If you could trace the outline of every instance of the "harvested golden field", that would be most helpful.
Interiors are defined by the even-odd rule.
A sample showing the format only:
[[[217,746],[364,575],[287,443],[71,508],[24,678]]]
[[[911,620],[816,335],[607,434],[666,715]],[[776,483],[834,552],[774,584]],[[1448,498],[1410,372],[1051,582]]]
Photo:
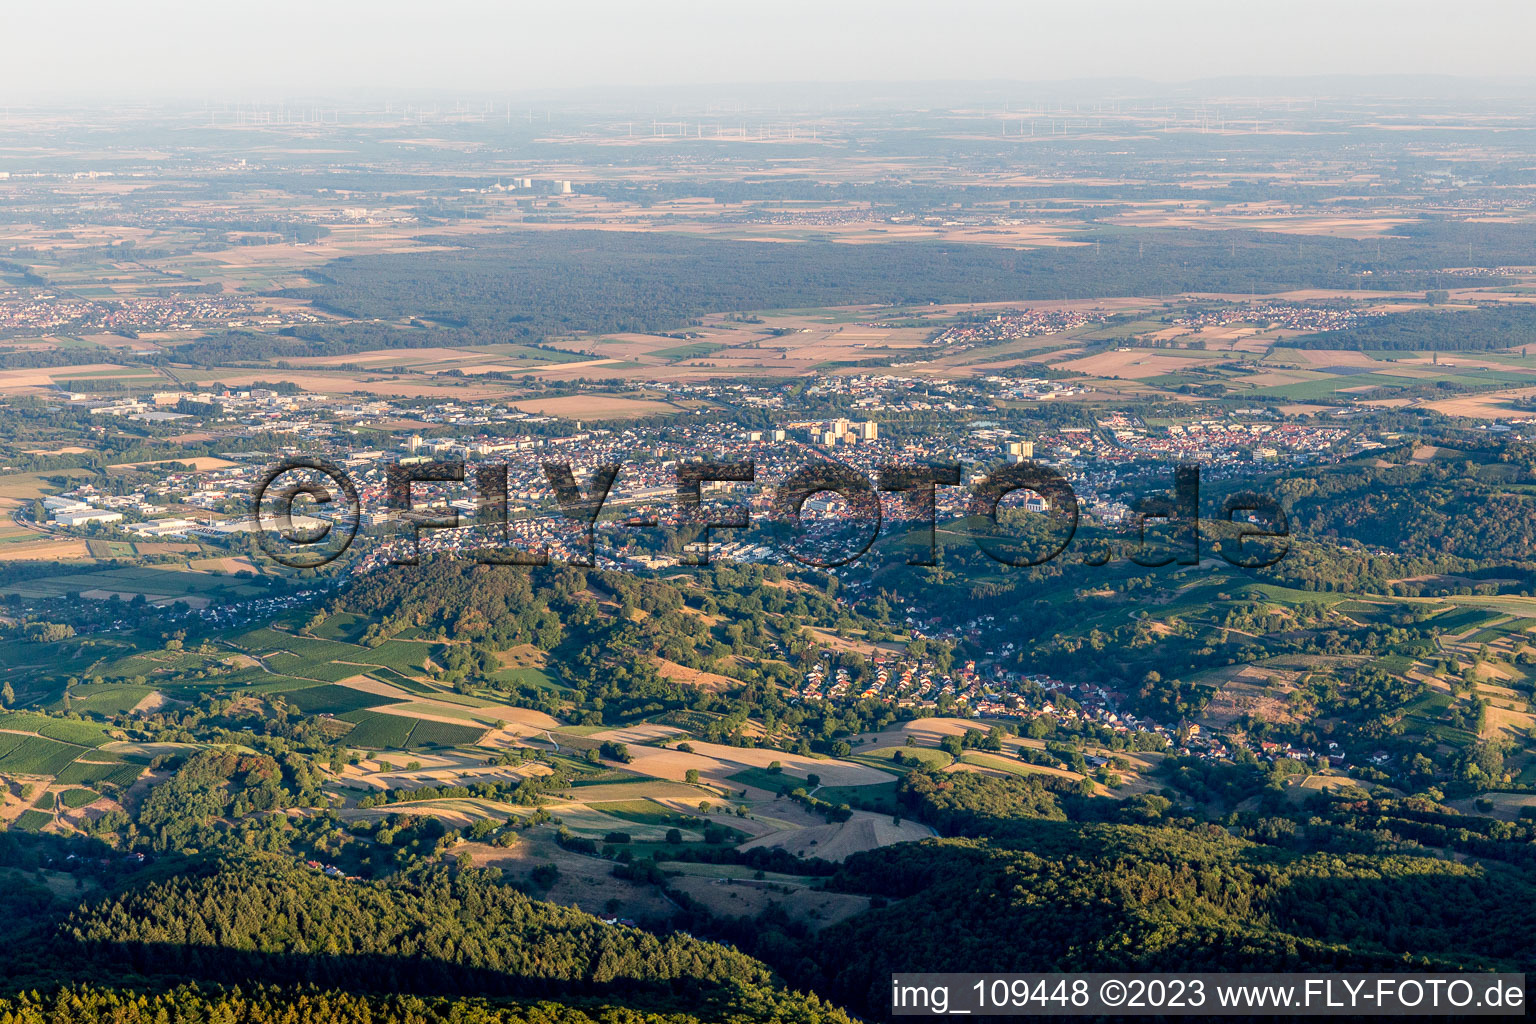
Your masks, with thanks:
[[[1496,703],[1490,703],[1487,707],[1483,736],[1487,738],[1501,735],[1518,743],[1530,734],[1530,730],[1536,723],[1536,718],[1527,710],[1518,710]],[[1520,708],[1527,707],[1523,702],[1517,702]]]
[[[73,538],[60,540],[40,536],[40,540],[32,541],[25,541],[0,545],[0,561],[56,560],[60,561],[67,560],[87,559],[91,557],[84,539]]]
[[[1511,402],[1520,399],[1527,399],[1536,394],[1536,387],[1522,387],[1425,403],[1425,407],[1449,416],[1460,416],[1482,419],[1495,419],[1509,415]]]
[[[414,700],[418,695],[367,675],[360,674],[337,681],[336,685],[343,686],[363,692],[404,702]],[[360,671],[370,666],[358,665]]]
[[[824,784],[831,786],[874,785],[889,782],[892,777],[887,773],[861,764],[830,759],[818,759],[770,749],[736,747],[699,741],[688,741],[694,752],[642,747],[631,749],[633,760],[627,767],[632,771],[670,780],[683,780],[687,769],[697,769],[701,775],[719,780],[748,768],[766,768],[775,761],[779,762],[787,775],[801,779],[812,773],[819,775]]]
[[[1491,791],[1462,799],[1448,802],[1453,807],[1464,814],[1475,814],[1490,813],[1495,817],[1505,820],[1516,820],[1526,808],[1536,807],[1536,794]],[[1480,811],[1476,806],[1478,802],[1485,800],[1492,804],[1491,812]]]
[[[833,861],[841,861],[852,855],[896,843],[918,841],[935,835],[928,827],[915,822],[903,820],[898,826],[890,816],[855,810],[853,817],[844,822],[781,831],[743,843],[739,849],[744,851],[757,848],[780,849],[800,857],[813,857]]]
[[[668,402],[603,395],[571,395],[544,399],[534,399],[511,403],[512,407],[525,412],[575,419],[635,418],[682,412],[682,408]]]
[[[531,644],[524,643],[495,654],[500,669],[507,669],[527,667],[541,667],[547,662],[547,653]]]
[[[1366,796],[1367,787],[1349,777],[1313,774],[1303,778],[1300,782],[1288,787],[1292,791],[1287,794],[1294,800],[1302,800],[1319,793],[1329,793],[1346,796]]]
[[[247,556],[228,556],[193,559],[188,562],[189,567],[195,570],[232,574],[241,571],[260,572]]]
[[[878,654],[901,654],[905,652],[905,644],[895,641],[883,641],[875,643],[850,637],[841,637],[830,630],[812,626],[808,629],[814,636],[817,642],[835,650],[854,652],[866,657],[872,657]]]
[[[652,661],[663,678],[671,681],[699,687],[710,691],[717,692],[739,685],[738,681],[722,675],[703,670],[690,668],[656,656],[652,656]]]
[[[1374,359],[1362,352],[1350,350],[1289,348],[1282,351],[1285,357],[1302,361],[1314,367],[1331,367],[1336,366],[1367,367],[1375,369],[1383,368],[1384,364],[1380,360]]]
[[[172,463],[178,463],[192,466],[199,471],[204,471],[232,467],[238,463],[215,457],[199,456],[197,457],[177,458],[161,460],[114,464],[109,470],[137,468],[165,465]]]
[[[1306,371],[1270,370],[1242,377],[1243,382],[1254,387],[1268,387],[1281,386],[1320,379]]]
[[[380,374],[306,372],[284,371],[283,379],[310,393],[331,395],[359,393],[406,398],[429,397],[466,401],[501,396],[508,390],[493,382],[469,382],[455,383],[451,377],[439,382],[431,378]],[[231,388],[247,388],[272,378],[273,370],[230,370],[216,369],[207,373],[207,379],[215,379]]]
[[[56,380],[70,380],[88,377],[136,377],[143,373],[145,382],[153,380],[164,382],[164,378],[149,372],[106,363],[48,368],[0,369],[0,392],[13,391],[52,386]]]
[[[500,721],[509,725],[519,726],[538,731],[557,729],[560,724],[556,719],[543,712],[528,708],[497,705],[472,709],[477,716]]]
[[[1131,348],[1112,350],[1083,358],[1050,363],[1053,368],[1098,377],[1113,377],[1139,379],[1183,372],[1219,358],[1216,354],[1178,355],[1163,350]]]
[[[515,814],[508,805],[472,798],[451,799],[413,802],[410,806],[410,813],[435,817],[452,827],[465,827],[477,820],[488,819],[503,821]],[[341,812],[343,819],[348,821],[369,820],[381,820],[399,812],[397,808],[381,807],[364,809],[348,809]]]
[[[1255,203],[1255,209],[1224,213],[1219,219],[1201,211],[1179,214],[1139,211],[1114,217],[1113,222],[1145,228],[1178,228],[1211,229],[1218,225],[1222,229],[1244,229],[1302,235],[1353,238],[1371,238],[1389,234],[1408,221],[1404,218],[1383,217],[1369,218],[1339,217],[1284,213],[1277,209],[1267,210]]]
[[[614,741],[629,744],[655,743],[659,740],[667,740],[676,736],[685,735],[685,731],[674,726],[652,723],[645,723],[637,725],[612,729],[600,732],[591,733],[588,738],[597,741]]]
[[[943,737],[953,735],[963,735],[966,731],[979,728],[979,722],[970,719],[935,717],[917,719],[896,725],[881,732],[860,734],[855,749],[866,752],[869,747],[876,749],[893,746],[902,746],[908,736],[914,737],[919,746],[936,747]]]

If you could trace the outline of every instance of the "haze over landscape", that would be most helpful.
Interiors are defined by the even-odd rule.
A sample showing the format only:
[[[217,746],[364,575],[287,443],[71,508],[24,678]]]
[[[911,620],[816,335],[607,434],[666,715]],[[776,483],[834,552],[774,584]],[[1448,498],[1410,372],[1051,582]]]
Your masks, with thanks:
[[[1251,972],[1281,974],[1302,1007],[1308,984],[1365,971],[1406,982],[1453,976],[1515,1014],[1536,935],[1536,101],[1528,71],[1532,13],[1513,4],[1292,4],[1266,9],[1186,1],[1159,5],[683,4],[96,4],[6,11],[12,58],[0,66],[0,933],[0,1019],[21,1024],[174,1021],[561,1024],[888,1020],[900,1011],[1205,1015]],[[1159,1001],[1119,1005],[1089,972],[1117,972]],[[1010,976],[952,989],[921,975]]]
[[[1485,0],[1457,4],[1454,18],[1429,0],[1344,3],[1295,0],[1279,18],[1271,7],[1196,0],[1149,4],[1119,0],[1093,5],[975,0],[936,4],[904,0],[849,0],[832,4],[796,0],[758,5],[662,0],[641,4],[594,0],[563,4],[507,4],[461,0],[436,5],[430,15],[402,0],[342,0],[321,5],[282,0],[253,9],[180,0],[86,0],[63,10],[45,5],[15,5],[4,14],[7,37],[25,41],[0,68],[0,85],[11,104],[57,99],[286,99],[472,90],[494,96],[617,89],[619,98],[655,87],[797,83],[1032,82],[1135,78],[1164,84],[1225,77],[1436,75],[1531,79],[1527,42],[1536,28],[1536,14],[1524,5]]]

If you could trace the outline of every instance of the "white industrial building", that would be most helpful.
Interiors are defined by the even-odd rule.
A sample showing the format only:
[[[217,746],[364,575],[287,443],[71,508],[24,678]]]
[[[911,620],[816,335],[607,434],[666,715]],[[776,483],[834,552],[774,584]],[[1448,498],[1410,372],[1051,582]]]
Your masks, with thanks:
[[[71,527],[93,522],[108,523],[120,521],[124,518],[121,512],[91,508],[87,506],[79,509],[62,509],[54,512],[54,522],[64,526]]]

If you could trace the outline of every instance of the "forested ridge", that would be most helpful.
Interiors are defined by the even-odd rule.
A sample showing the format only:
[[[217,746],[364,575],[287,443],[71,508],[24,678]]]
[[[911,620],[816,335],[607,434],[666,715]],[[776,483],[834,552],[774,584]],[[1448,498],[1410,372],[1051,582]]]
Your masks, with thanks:
[[[25,993],[0,1000],[0,1021],[4,1024],[152,1024],[217,1022],[221,1024],[691,1024],[700,1019],[688,1013],[643,1011],[623,1004],[585,1003],[578,1005],[548,1001],[510,1004],[473,998],[365,995],[309,988],[257,987],[249,990],[184,986],[159,994],[81,986],[44,994]],[[713,1019],[733,1024],[766,1019],[743,1013],[730,1013]]]
[[[10,991],[46,989],[64,982],[164,991],[186,983],[238,986],[257,978],[269,985],[361,993],[588,1001],[714,1019],[838,1021],[847,1017],[818,999],[786,990],[763,964],[724,946],[677,934],[660,936],[634,928],[609,926],[578,910],[534,901],[490,872],[435,870],[378,883],[332,878],[282,858],[254,856],[185,863],[106,898],[84,904],[45,932],[33,924],[32,940],[12,952],[0,977]]]
[[[862,1013],[887,1006],[891,964],[913,972],[1096,970],[1162,971],[1201,970],[1237,971],[1495,969],[1522,971],[1532,968],[1531,950],[1516,939],[1536,930],[1536,881],[1529,872],[1493,862],[1461,863],[1427,854],[1335,852],[1292,836],[1261,842],[1230,828],[1167,817],[1167,801],[1136,800],[1112,813],[1146,822],[1062,820],[1061,803],[1040,780],[916,772],[902,784],[904,803],[919,817],[936,825],[947,837],[871,851],[849,859],[830,882],[834,888],[880,895],[891,904],[825,930],[795,963],[794,979]]]
[[[1536,545],[1536,503],[1527,489],[1536,476],[1536,453],[1525,443],[1476,447],[1461,439],[1457,448],[1439,448],[1435,460],[1404,465],[1351,462],[1310,473],[1280,475],[1266,485],[1285,509],[1295,531],[1305,536],[1333,543],[1345,537],[1392,550],[1397,556],[1457,558],[1472,566],[1528,571]]]
[[[1391,313],[1370,319],[1347,329],[1284,338],[1277,342],[1278,346],[1313,349],[1391,351],[1488,351],[1524,347],[1536,340],[1536,311],[1519,303],[1464,310],[1433,310]]]
[[[1093,245],[1015,250],[989,245],[934,242],[856,245],[811,241],[792,244],[704,239],[678,235],[577,230],[446,239],[449,252],[345,257],[313,273],[318,285],[281,292],[347,318],[439,325],[429,330],[380,331],[377,323],[296,328],[286,337],[231,335],[180,346],[175,358],[203,362],[346,354],[370,348],[542,342],[585,331],[669,331],[711,312],[843,305],[1045,300],[1202,292],[1271,292],[1303,287],[1356,288],[1367,275],[1375,288],[1414,289],[1451,285],[1461,226],[1416,225],[1407,235],[1383,245],[1350,239],[1317,237],[1298,243],[1293,236],[1261,232],[1096,229],[1081,236]],[[1518,252],[1523,232],[1483,232],[1477,236],[1477,249]]]

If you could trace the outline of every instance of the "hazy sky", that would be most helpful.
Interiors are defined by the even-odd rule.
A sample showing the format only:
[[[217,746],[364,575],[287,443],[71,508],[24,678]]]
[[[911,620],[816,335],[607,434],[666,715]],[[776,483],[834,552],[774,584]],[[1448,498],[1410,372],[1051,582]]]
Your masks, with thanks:
[[[77,0],[67,3],[6,0],[0,7],[0,99],[9,104],[64,97],[211,97],[330,95],[440,89],[500,93],[591,86],[645,86],[720,83],[961,80],[1048,80],[1127,75],[1165,81],[1231,75],[1427,73],[1465,75],[1529,75],[1535,71],[1536,5],[1524,0],[1327,0],[1161,0],[1040,3],[1023,0],[817,0],[627,0],[550,0],[499,2],[476,0],[267,0],[248,4],[217,0]]]

